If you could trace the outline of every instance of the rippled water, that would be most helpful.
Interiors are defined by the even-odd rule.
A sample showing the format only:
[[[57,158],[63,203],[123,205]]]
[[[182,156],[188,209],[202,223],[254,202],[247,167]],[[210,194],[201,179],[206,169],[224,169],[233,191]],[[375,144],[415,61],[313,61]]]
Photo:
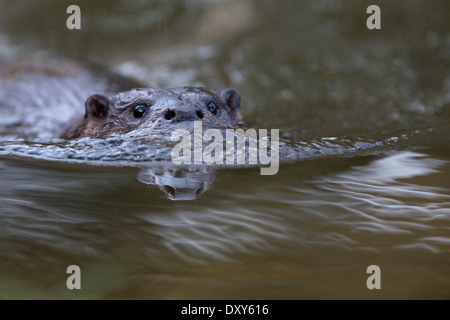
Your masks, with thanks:
[[[383,28],[377,33],[365,29],[365,1],[285,1],[281,3],[252,1],[154,1],[148,3],[123,1],[96,2],[78,1],[83,13],[83,30],[74,34],[65,29],[65,2],[46,1],[3,2],[0,12],[0,58],[31,56],[39,49],[54,55],[79,55],[106,63],[109,67],[153,85],[168,87],[183,85],[203,85],[216,89],[234,87],[242,93],[244,119],[256,128],[280,128],[283,133],[280,171],[274,176],[262,176],[257,168],[196,166],[180,168],[166,163],[168,152],[163,143],[142,144],[127,140],[28,141],[5,137],[0,138],[0,298],[237,299],[319,299],[323,298],[404,299],[450,298],[450,156],[449,148],[450,54],[449,4],[444,1],[411,1],[381,2]],[[66,289],[66,267],[75,264],[82,268],[82,290],[73,291]],[[366,285],[368,265],[378,265],[381,270],[381,290],[369,290]]]

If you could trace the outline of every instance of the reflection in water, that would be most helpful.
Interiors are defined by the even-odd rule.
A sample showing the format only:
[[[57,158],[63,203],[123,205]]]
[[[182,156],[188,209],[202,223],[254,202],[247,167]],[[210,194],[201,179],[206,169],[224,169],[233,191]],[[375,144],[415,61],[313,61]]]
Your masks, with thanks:
[[[434,252],[445,252],[450,250],[450,237],[445,237],[445,226],[450,220],[450,197],[448,189],[432,187],[404,180],[436,173],[445,161],[427,158],[425,155],[412,152],[395,153],[361,167],[356,167],[346,172],[316,178],[309,189],[293,187],[296,195],[291,201],[282,195],[286,190],[272,196],[285,204],[289,203],[290,209],[280,210],[281,203],[257,209],[257,205],[251,210],[237,206],[229,210],[215,210],[207,208],[197,211],[181,210],[170,215],[152,213],[143,215],[147,221],[157,226],[153,231],[163,238],[168,249],[174,252],[184,259],[197,260],[202,256],[207,259],[228,257],[237,252],[244,252],[248,253],[275,250],[279,252],[284,248],[293,247],[300,251],[310,247],[346,248],[350,250],[377,250],[378,246],[386,241],[386,236],[399,236],[387,246],[396,249],[419,249]]]
[[[132,265],[129,275],[122,279],[135,279],[136,273],[143,277],[162,275],[170,282],[184,269],[204,265],[213,266],[225,262],[230,266],[245,262],[258,270],[261,257],[274,257],[270,262],[274,268],[286,268],[286,261],[314,261],[322,264],[324,257],[340,252],[351,253],[353,263],[362,255],[369,253],[409,252],[420,258],[423,253],[437,255],[450,251],[448,228],[450,220],[450,190],[443,184],[438,187],[427,186],[427,178],[442,173],[448,177],[448,171],[440,171],[448,162],[413,152],[395,152],[362,166],[357,166],[343,172],[319,175],[312,180],[302,178],[294,168],[314,165],[306,162],[281,168],[289,171],[283,186],[262,181],[249,170],[218,170],[215,175],[220,179],[212,190],[195,201],[181,202],[163,200],[159,191],[155,192],[136,180],[136,168],[126,168],[106,171],[93,167],[86,167],[81,171],[62,165],[58,167],[37,161],[35,168],[12,161],[0,161],[0,269],[3,274],[16,274],[19,267],[21,274],[35,274],[36,270],[52,270],[52,275],[57,275],[60,270],[78,261],[84,265],[89,265],[89,261],[103,261],[112,254],[119,259],[119,265]],[[172,168],[161,166],[139,172],[139,181],[156,185],[166,191],[172,199],[183,199],[194,197],[209,187],[214,176],[214,172],[197,170],[178,171]],[[229,175],[233,187],[227,185],[223,178]]]
[[[394,246],[398,249],[417,248],[434,252],[449,251],[450,237],[429,237],[415,238],[416,231],[424,231],[433,227],[441,229],[442,234],[446,234],[445,226],[450,220],[450,190],[445,188],[428,186],[409,182],[408,179],[440,172],[436,169],[443,165],[446,161],[431,159],[422,154],[411,152],[393,153],[385,158],[373,162],[366,166],[353,168],[351,171],[317,179],[313,183],[322,190],[324,196],[331,196],[329,205],[333,205],[339,208],[338,215],[334,217],[334,225],[347,227],[354,234],[392,235],[403,234],[407,240]],[[316,205],[306,206],[310,210],[317,210]],[[340,203],[331,203],[332,199],[338,200]],[[339,196],[339,200],[334,197]]]
[[[257,150],[259,142],[252,143],[248,142],[244,143],[244,150],[236,149],[234,155],[234,163],[228,164],[226,151],[229,146],[224,147],[222,163],[219,158],[216,164],[209,165],[205,163],[207,159],[203,158],[203,164],[197,165],[175,165],[172,161],[172,152],[174,143],[164,136],[158,137],[151,137],[137,138],[113,137],[106,139],[96,139],[84,138],[72,141],[56,140],[25,141],[11,137],[0,137],[0,156],[16,158],[28,158],[55,161],[63,163],[75,163],[116,167],[136,167],[142,169],[138,177],[139,181],[146,184],[158,186],[172,200],[193,200],[208,190],[215,178],[214,171],[221,167],[252,167],[259,166],[250,164],[250,153],[254,154],[255,163],[263,162],[261,158],[261,153],[265,154],[269,150],[273,150],[268,142],[264,142],[263,152]],[[317,140],[305,141],[297,143],[287,139],[282,139],[279,156],[269,157],[270,165],[277,168],[274,172],[278,171],[279,160],[285,161],[345,153],[354,153],[360,150],[371,149],[384,145],[380,142],[364,141],[355,137],[355,142],[345,139],[327,138]],[[205,151],[209,144],[207,140],[203,142],[203,153],[209,155]],[[195,150],[191,154],[190,162],[194,163]],[[240,157],[245,161],[237,161]]]
[[[151,185],[156,185],[167,195],[170,200],[193,200],[208,190],[215,178],[215,169],[210,166],[179,166],[168,164],[168,165],[149,168],[144,169],[139,172],[138,179],[140,182]]]

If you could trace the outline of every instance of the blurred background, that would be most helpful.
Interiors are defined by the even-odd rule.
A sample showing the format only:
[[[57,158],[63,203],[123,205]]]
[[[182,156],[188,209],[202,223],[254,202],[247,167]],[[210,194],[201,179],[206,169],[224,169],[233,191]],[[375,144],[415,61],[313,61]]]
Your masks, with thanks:
[[[348,298],[367,299],[450,298],[450,237],[450,154],[449,150],[450,86],[450,1],[431,0],[376,1],[381,10],[381,30],[367,30],[367,7],[375,2],[362,0],[272,1],[246,0],[110,0],[94,1],[80,0],[0,1],[0,59],[5,61],[42,55],[88,59],[149,85],[163,88],[197,84],[218,90],[232,86],[241,93],[243,119],[255,128],[277,128],[300,137],[356,137],[361,134],[375,137],[382,132],[429,132],[421,144],[410,144],[408,150],[355,157],[332,157],[283,165],[276,176],[261,177],[257,169],[219,170],[211,189],[194,201],[170,202],[164,193],[137,180],[138,171],[131,168],[106,168],[32,160],[0,159],[0,298],[7,298],[268,299],[299,299]],[[82,271],[82,291],[70,291],[65,286],[67,265],[78,264]],[[366,268],[373,263],[381,267],[382,290],[368,290]],[[74,3],[81,8],[81,30],[66,29],[67,7]],[[445,128],[430,134],[428,128]]]
[[[446,1],[376,1],[381,9],[381,30],[368,30],[366,9],[373,2],[356,0],[286,1],[279,2],[242,0],[106,1],[76,1],[81,10],[82,30],[68,30],[66,9],[72,1],[2,1],[0,38],[3,55],[30,55],[37,51],[44,51],[57,56],[76,56],[96,61],[120,72],[139,79],[149,86],[172,87],[183,85],[201,85],[219,90],[225,87],[234,87],[242,93],[244,118],[257,128],[277,128],[316,136],[356,133],[393,128],[408,128],[438,119],[450,102],[450,47],[449,20],[450,4]]]

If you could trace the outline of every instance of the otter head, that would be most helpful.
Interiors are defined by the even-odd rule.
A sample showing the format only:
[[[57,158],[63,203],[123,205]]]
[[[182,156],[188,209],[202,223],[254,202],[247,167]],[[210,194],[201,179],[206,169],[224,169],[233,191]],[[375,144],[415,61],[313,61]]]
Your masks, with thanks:
[[[185,129],[193,131],[193,121],[201,121],[204,129],[216,128],[223,129],[231,129],[246,128],[246,125],[242,122],[240,112],[240,95],[235,89],[226,89],[219,93],[214,91],[199,87],[182,87],[168,90],[155,88],[135,89],[117,94],[110,97],[98,94],[90,96],[85,103],[85,116],[81,121],[72,125],[60,136],[65,139],[73,139],[81,137],[88,137],[103,138],[126,134],[130,136],[166,135],[177,129]]]

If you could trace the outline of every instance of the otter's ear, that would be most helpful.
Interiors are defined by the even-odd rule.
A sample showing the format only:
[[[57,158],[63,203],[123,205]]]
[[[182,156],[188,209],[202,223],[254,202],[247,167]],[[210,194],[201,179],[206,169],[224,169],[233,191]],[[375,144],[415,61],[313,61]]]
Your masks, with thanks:
[[[92,116],[98,118],[106,118],[106,117],[108,113],[109,104],[109,100],[106,96],[98,94],[95,94],[88,97],[85,103],[85,109],[86,111],[85,118],[91,117]]]
[[[241,100],[240,94],[234,89],[230,88],[222,91],[220,94],[221,99],[233,110],[240,110]]]
[[[239,122],[241,122],[242,118],[241,114],[240,113],[241,99],[240,94],[234,89],[230,88],[222,91],[220,94],[221,99],[231,108],[231,114],[234,119]]]

